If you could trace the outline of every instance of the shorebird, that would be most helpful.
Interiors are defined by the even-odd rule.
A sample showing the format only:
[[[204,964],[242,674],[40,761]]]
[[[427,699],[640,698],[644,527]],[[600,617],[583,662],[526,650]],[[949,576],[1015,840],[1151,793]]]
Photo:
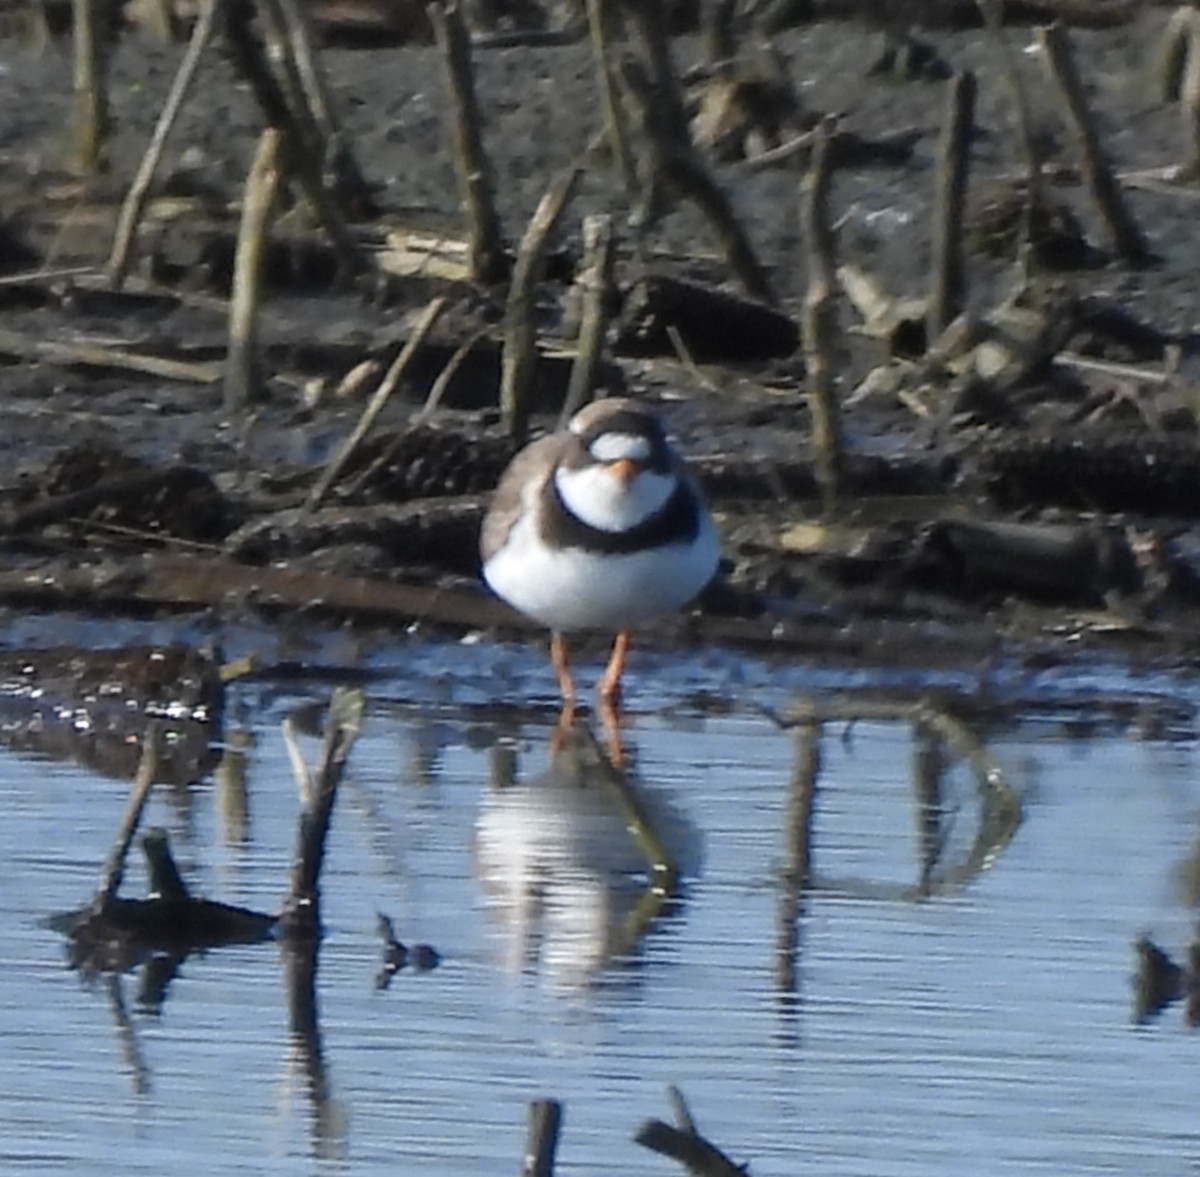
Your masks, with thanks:
[[[615,644],[599,686],[600,701],[610,710],[617,706],[632,627],[680,609],[706,586],[718,565],[719,541],[711,516],[683,461],[670,445],[658,416],[635,400],[612,398],[593,403],[576,414],[565,428],[531,443],[516,455],[501,479],[481,529],[483,578],[495,593],[525,615],[551,628],[551,655],[566,710],[572,709],[576,698],[565,635],[584,628],[616,631]]]

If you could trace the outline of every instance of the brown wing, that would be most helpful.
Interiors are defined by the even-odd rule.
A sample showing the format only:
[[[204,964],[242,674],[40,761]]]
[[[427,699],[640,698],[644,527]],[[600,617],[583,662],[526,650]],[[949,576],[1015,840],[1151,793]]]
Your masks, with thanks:
[[[501,477],[481,527],[480,551],[485,564],[504,543],[523,510],[522,495],[526,487],[532,483],[539,487],[543,485],[553,470],[565,446],[570,445],[573,440],[568,434],[556,433],[541,438],[527,446],[516,455]]]

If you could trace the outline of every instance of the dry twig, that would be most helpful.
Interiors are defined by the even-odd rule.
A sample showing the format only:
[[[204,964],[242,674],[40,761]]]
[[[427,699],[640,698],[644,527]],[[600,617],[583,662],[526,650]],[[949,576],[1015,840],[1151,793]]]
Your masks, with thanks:
[[[585,217],[583,228],[583,257],[577,283],[582,292],[578,345],[559,425],[564,425],[592,395],[599,371],[608,319],[608,309],[612,302],[615,247],[611,217],[603,215]]]
[[[159,116],[151,139],[121,208],[107,269],[108,279],[114,289],[120,289],[127,275],[132,244],[151,186],[169,136],[174,126],[196,73],[203,53],[212,36],[219,0],[204,0],[193,28],[188,47]]]
[[[1081,167],[1097,209],[1115,249],[1127,264],[1136,268],[1147,264],[1148,252],[1144,240],[1129,210],[1105,152],[1087,104],[1083,86],[1065,28],[1058,23],[1038,31],[1038,39],[1046,55],[1047,64],[1064,100],[1077,140]]]
[[[114,843],[107,858],[102,879],[92,903],[93,911],[100,913],[115,899],[123,878],[125,860],[135,835],[158,769],[158,744],[160,729],[156,722],[150,722],[142,736],[142,753],[139,765]]]
[[[835,386],[835,357],[837,272],[834,235],[831,227],[828,206],[831,172],[830,144],[832,127],[826,125],[817,139],[804,187],[802,217],[808,253],[809,276],[803,314],[803,343],[806,366],[806,386],[812,420],[812,443],[817,476],[826,508],[830,508],[839,495],[843,460],[843,442]]]
[[[307,99],[294,58],[294,49],[278,0],[258,0],[257,13],[271,50],[269,57],[260,39],[250,27],[251,8],[241,0],[222,0],[224,42],[241,77],[248,83],[269,125],[282,131],[281,168],[289,180],[295,180],[329,239],[345,274],[359,274],[369,269],[369,261],[348,226],[339,197],[326,183],[325,165],[328,146],[307,103]]]
[[[606,136],[625,182],[627,197],[631,205],[638,201],[640,193],[636,164],[629,141],[629,130],[618,92],[619,81],[613,58],[614,0],[586,0],[589,36],[603,107]]]
[[[976,82],[973,73],[966,72],[956,76],[949,84],[944,125],[939,143],[936,169],[937,185],[933,208],[933,242],[930,293],[926,318],[926,338],[932,340],[962,311],[965,298],[965,278],[963,256],[963,215],[968,175],[970,143],[973,126],[976,91]]]
[[[429,9],[446,67],[447,83],[454,111],[455,162],[463,203],[467,211],[470,230],[470,267],[473,281],[490,284],[503,280],[508,268],[499,216],[496,209],[491,165],[483,145],[480,110],[475,88],[469,38],[457,0],[434,0]]]
[[[261,300],[264,260],[271,218],[277,196],[280,177],[279,162],[282,134],[278,128],[269,127],[261,134],[246,182],[235,257],[233,286],[229,320],[229,336],[224,385],[224,404],[227,411],[238,412],[250,405],[258,396],[257,343],[257,325]]]
[[[1027,192],[1019,257],[1023,266],[1028,266],[1034,243],[1034,226],[1039,223],[1041,210],[1046,206],[1045,180],[1042,154],[1036,139],[1032,109],[1024,79],[1015,54],[1003,28],[1004,12],[1004,0],[976,0],[986,27],[997,48],[1002,70],[1011,89],[1017,112],[1019,138],[1027,169]]]
[[[1160,93],[1165,101],[1179,100],[1187,147],[1185,159],[1177,174],[1179,178],[1194,180],[1200,178],[1200,9],[1193,5],[1185,5],[1177,9],[1170,21],[1160,50],[1159,77]]]
[[[290,891],[280,918],[281,933],[286,937],[306,939],[320,934],[319,884],[334,801],[352,747],[361,730],[365,703],[361,691],[338,688],[331,697],[321,757],[314,773],[305,772],[297,778],[302,798],[296,857],[293,864]]]
[[[110,120],[106,88],[107,58],[107,22],[108,6],[105,0],[72,0],[74,67],[75,167],[84,175],[93,175],[101,170]]]
[[[537,358],[534,307],[535,290],[544,270],[545,257],[551,234],[574,193],[582,174],[581,168],[572,167],[543,196],[525,232],[518,250],[506,304],[504,349],[502,360],[500,399],[501,414],[511,437],[518,440],[524,437],[527,427]]]
[[[776,301],[768,276],[725,194],[694,146],[677,96],[673,97],[674,87],[665,88],[646,72],[638,61],[623,62],[621,76],[627,93],[639,108],[649,162],[646,182],[642,184],[647,221],[655,216],[655,195],[663,180],[695,204],[713,228],[733,274],[751,297],[774,305]]]
[[[446,304],[444,296],[431,301],[418,321],[401,351],[389,369],[364,410],[355,428],[328,464],[306,499],[305,509],[310,512],[317,507],[335,481],[345,464],[367,435],[400,382],[413,358],[419,350]]]

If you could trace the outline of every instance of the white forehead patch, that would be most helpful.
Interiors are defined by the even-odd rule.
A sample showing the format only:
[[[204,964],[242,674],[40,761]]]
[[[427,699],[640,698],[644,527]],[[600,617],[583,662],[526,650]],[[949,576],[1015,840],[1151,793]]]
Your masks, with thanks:
[[[639,461],[647,461],[651,455],[651,445],[647,438],[630,434],[613,432],[600,434],[589,446],[589,452],[594,459],[603,462],[614,462],[624,459]]]

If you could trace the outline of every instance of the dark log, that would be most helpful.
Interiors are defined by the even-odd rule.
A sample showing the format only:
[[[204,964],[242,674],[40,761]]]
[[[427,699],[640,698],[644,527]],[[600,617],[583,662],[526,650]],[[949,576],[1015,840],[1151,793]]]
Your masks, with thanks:
[[[627,296],[618,327],[615,350],[626,355],[674,355],[676,350],[671,339],[671,330],[677,332],[689,355],[699,362],[741,361],[793,355],[799,343],[799,331],[792,317],[764,303],[713,287],[663,274],[649,274],[639,280]]]
[[[552,1177],[563,1112],[562,1103],[553,1099],[531,1100],[528,1105],[525,1153],[521,1170],[521,1177]]]
[[[1102,604],[1109,592],[1126,593],[1141,587],[1136,566],[1126,538],[1118,531],[1083,525],[1042,525],[948,518],[933,525],[929,543],[952,557],[965,584],[999,594],[1020,593],[1048,600]]]

